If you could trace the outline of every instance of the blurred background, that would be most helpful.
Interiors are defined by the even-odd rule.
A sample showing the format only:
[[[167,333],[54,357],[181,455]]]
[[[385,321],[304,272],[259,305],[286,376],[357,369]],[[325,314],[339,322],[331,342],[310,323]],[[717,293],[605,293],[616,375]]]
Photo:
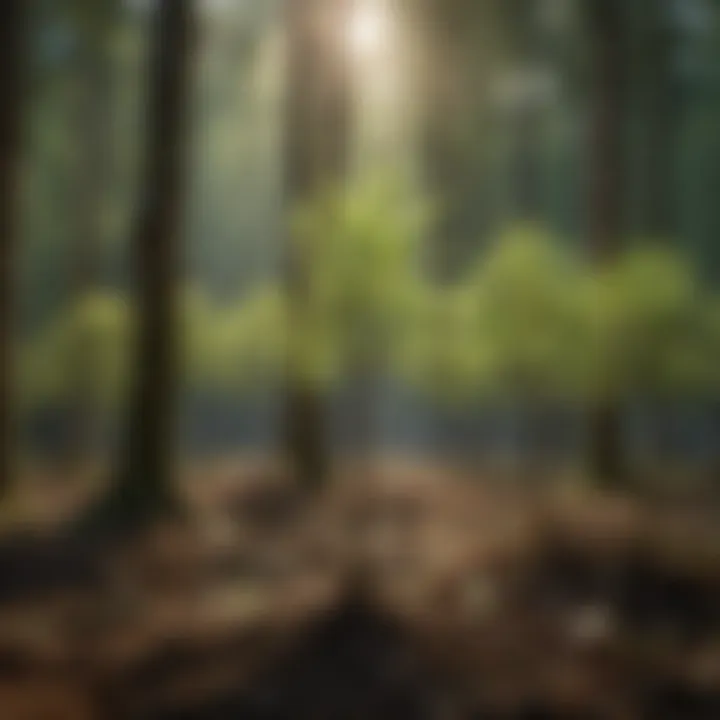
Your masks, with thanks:
[[[522,341],[526,281],[565,284],[552,262],[576,262],[573,273],[593,273],[609,257],[644,277],[625,278],[636,298],[619,299],[621,313],[656,313],[636,321],[661,324],[685,282],[709,295],[697,305],[706,314],[717,272],[715,180],[716,9],[711,2],[635,2],[597,17],[579,1],[430,3],[357,2],[346,14],[326,21],[328,28],[300,27],[288,42],[290,20],[282,2],[199,2],[184,52],[192,55],[176,112],[181,114],[183,167],[178,180],[151,179],[148,80],[153,73],[152,2],[29,3],[24,63],[13,273],[14,372],[22,454],[54,460],[63,455],[107,460],[127,394],[122,387],[133,360],[127,332],[142,292],[138,290],[138,219],[151,193],[183,194],[173,211],[172,291],[179,301],[185,345],[174,400],[178,449],[184,455],[272,451],[278,436],[283,361],[282,319],[271,316],[287,281],[288,229],[296,209],[333,182],[348,189],[360,215],[344,227],[316,229],[327,240],[342,234],[366,234],[367,263],[341,269],[342,259],[323,258],[328,274],[352,273],[360,311],[375,316],[376,324],[411,324],[397,294],[426,316],[427,328],[376,340],[354,320],[355,335],[364,335],[384,358],[369,378],[358,379],[345,362],[316,394],[336,399],[343,428],[359,381],[383,388],[373,395],[374,444],[384,449],[455,456],[512,456],[528,451],[522,418],[533,400],[512,381],[501,381],[511,357],[470,376],[462,357],[435,359],[450,365],[420,378],[409,367],[390,368],[389,357],[404,343],[405,366],[431,363],[432,350],[446,350],[452,331],[440,317],[430,331],[431,313],[446,301],[431,294],[479,291],[466,303],[480,305],[482,273],[507,286],[490,312],[516,338],[483,338],[482,318],[469,319],[456,354],[523,354],[541,394],[562,364],[579,366],[583,361],[566,357],[538,320],[532,331],[546,336],[546,357],[531,358],[532,348],[508,347]],[[654,381],[639,367],[635,385],[624,390],[623,433],[631,451],[653,453],[650,425],[662,421],[686,461],[707,460],[712,448],[711,378],[679,378],[685,368],[670,369],[652,391],[640,385]],[[647,354],[648,371],[658,368],[681,341],[671,327],[604,340],[587,353],[608,365],[612,344],[634,355]],[[539,443],[562,447],[562,455],[578,453],[582,418],[542,420],[550,436]],[[369,245],[408,246],[375,264]],[[405,192],[404,203],[374,208],[382,193]],[[337,441],[347,450],[358,444],[356,430],[345,428]],[[354,352],[348,338],[326,338],[335,350]],[[695,399],[682,384],[696,379],[704,388]],[[541,269],[526,244],[547,255],[548,266]],[[632,375],[638,355],[611,373]],[[569,287],[563,299],[569,308],[580,301]],[[673,277],[656,282],[654,262]],[[320,301],[344,313],[341,298]],[[506,253],[494,271],[485,259]],[[368,185],[394,185],[394,190],[368,190]],[[362,294],[378,294],[375,309]]]
[[[720,507],[720,4],[714,0],[3,0],[0,17],[0,582],[0,693],[10,720],[104,718],[650,718],[720,718]],[[554,663],[533,654],[557,641]]]

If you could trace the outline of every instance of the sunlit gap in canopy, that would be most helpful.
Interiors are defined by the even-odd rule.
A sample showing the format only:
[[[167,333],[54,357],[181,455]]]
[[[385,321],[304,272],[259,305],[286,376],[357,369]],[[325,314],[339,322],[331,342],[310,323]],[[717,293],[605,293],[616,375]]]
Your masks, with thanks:
[[[386,0],[357,0],[349,28],[349,42],[356,59],[362,61],[375,59],[386,51],[390,40],[390,15]]]
[[[348,42],[353,64],[357,96],[355,123],[358,135],[355,150],[355,169],[361,174],[374,172],[380,165],[384,171],[405,173],[410,150],[409,111],[410,104],[405,19],[398,0],[356,0],[348,28]]]

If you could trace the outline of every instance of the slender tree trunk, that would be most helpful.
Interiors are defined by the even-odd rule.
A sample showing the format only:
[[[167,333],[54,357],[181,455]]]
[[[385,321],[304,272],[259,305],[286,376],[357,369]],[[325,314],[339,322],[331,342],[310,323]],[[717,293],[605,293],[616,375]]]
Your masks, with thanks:
[[[680,100],[674,74],[673,61],[677,42],[667,16],[668,4],[662,0],[646,0],[638,6],[639,16],[636,22],[640,35],[639,44],[643,54],[640,78],[642,156],[640,180],[642,189],[639,223],[636,231],[639,236],[659,243],[672,243],[678,231],[678,195],[676,182]],[[677,461],[676,446],[677,405],[670,398],[651,404],[651,431],[654,435],[652,467],[654,471],[666,471]]]
[[[473,110],[484,78],[477,74],[485,69],[478,63],[474,73],[468,49],[468,39],[463,32],[462,17],[458,18],[458,8],[463,4],[453,0],[426,0],[419,11],[424,14],[420,38],[422,48],[417,91],[420,96],[422,117],[421,136],[425,183],[431,196],[439,204],[439,216],[433,229],[432,269],[439,282],[445,282],[454,275],[467,255],[467,226],[470,183],[473,175],[473,160],[468,143],[466,118]]]
[[[515,217],[511,220],[533,226],[539,226],[543,221],[543,170],[540,153],[542,140],[543,106],[545,99],[540,96],[537,88],[529,87],[515,110],[515,156],[514,161]],[[541,480],[547,477],[550,463],[546,445],[550,400],[540,400],[527,393],[517,410],[521,427],[518,464],[523,481]],[[537,13],[532,11],[532,5],[521,3],[513,22],[516,26],[517,55],[521,72],[529,74],[542,65],[546,58],[541,30],[537,25]]]
[[[710,480],[714,486],[720,486],[720,400],[716,397],[711,399],[707,413],[707,422],[709,426],[710,434],[711,452],[709,460],[709,470],[708,475]]]
[[[517,217],[512,219],[530,223],[539,223],[542,219],[543,170],[539,151],[542,141],[543,104],[547,101],[540,95],[540,90],[535,87],[527,87],[525,97],[518,99],[518,107],[514,108],[516,141],[515,146],[514,179]],[[536,3],[525,1],[519,3],[508,21],[517,46],[514,51],[515,61],[521,73],[529,76],[545,65],[547,57],[542,30],[538,25]]]
[[[681,426],[678,408],[679,404],[670,400],[658,400],[651,404],[651,423],[650,428],[652,435],[652,444],[651,451],[653,455],[650,469],[661,474],[676,470],[676,465],[681,455],[680,431]]]
[[[485,2],[462,0],[420,0],[407,6],[418,6],[411,19],[419,48],[413,91],[418,95],[421,117],[420,138],[425,180],[428,192],[439,205],[440,216],[434,230],[433,267],[440,281],[452,278],[475,253],[477,240],[489,226],[488,216],[491,208],[483,206],[477,188],[484,175],[484,153],[479,151],[485,136],[485,126],[491,119],[493,83],[502,64],[497,61],[506,53],[507,36],[504,7],[509,0]]]
[[[676,165],[675,161],[679,128],[679,100],[673,65],[676,43],[670,20],[666,16],[668,3],[663,0],[646,0],[638,6],[640,16],[636,21],[641,33],[639,43],[642,53],[640,84],[641,112],[643,143],[642,173],[641,178],[643,189],[639,232],[644,236],[657,240],[670,241],[677,231],[677,220]]]
[[[559,459],[556,447],[556,438],[559,413],[551,401],[541,399],[537,400],[531,399],[521,408],[524,418],[524,431],[523,444],[526,455],[525,461],[521,465],[523,474],[528,481],[541,481],[549,478],[552,470],[556,468]]]
[[[10,486],[15,449],[13,382],[13,295],[15,275],[15,252],[17,244],[20,207],[20,157],[22,146],[21,135],[24,93],[24,73],[27,0],[5,0],[0,6],[0,492],[6,492]]]
[[[538,160],[539,126],[542,120],[539,108],[531,103],[519,109],[516,121],[517,134],[515,168],[516,196],[517,200],[516,207],[518,214],[517,220],[533,224],[539,223],[542,219],[541,194],[542,175]]]
[[[108,46],[112,29],[114,0],[79,9],[76,21],[80,28],[80,45],[76,53],[73,91],[71,100],[74,130],[78,133],[74,182],[76,202],[73,259],[73,292],[76,302],[81,303],[98,280],[101,245],[103,238],[103,215],[111,162],[111,52]],[[73,364],[69,369],[73,376],[68,445],[65,452],[69,474],[76,474],[98,448],[100,419],[94,393],[97,387],[99,370],[83,336],[75,337]]]
[[[195,26],[193,0],[159,0],[154,28],[148,108],[147,140],[141,205],[133,240],[133,248],[138,276],[138,323],[134,376],[122,461],[110,501],[119,519],[126,522],[147,518],[174,507],[172,445],[175,428],[175,399],[177,379],[178,348],[175,297],[179,275],[179,252],[183,215],[186,139]]]
[[[468,188],[473,168],[463,122],[471,111],[471,105],[478,93],[477,88],[482,82],[477,73],[472,76],[477,85],[471,89],[468,83],[469,67],[466,35],[460,32],[463,25],[457,18],[460,3],[455,0],[425,0],[419,3],[416,17],[419,48],[419,66],[415,74],[421,117],[420,135],[424,183],[433,202],[437,203],[438,211],[430,239],[429,272],[440,287],[447,285],[467,258],[469,230],[464,226],[468,218]],[[443,406],[435,407],[430,418],[434,451],[443,461],[454,452],[450,442],[453,431],[450,415]],[[442,385],[447,381],[444,370],[438,366],[431,381],[442,391]]]
[[[377,434],[380,381],[382,377],[382,370],[386,365],[383,359],[383,353],[379,351],[374,354],[369,352],[364,358],[356,358],[356,364],[350,375],[350,381],[353,387],[353,399],[350,410],[352,431],[354,436],[352,445],[353,455],[358,460],[358,470],[362,473],[369,474],[372,470],[375,459],[376,443],[379,438]]]
[[[286,152],[286,200],[290,213],[298,206],[313,200],[322,191],[345,180],[349,163],[350,125],[352,90],[348,35],[353,0],[292,0],[287,6],[288,50],[287,63]],[[285,450],[299,481],[309,489],[322,485],[328,473],[329,456],[325,403],[316,389],[296,381],[288,369],[284,426]],[[311,259],[299,252],[289,236],[286,275],[286,285],[292,315],[289,342],[289,363],[303,339],[297,335],[306,306],[308,269]]]
[[[623,8],[624,0],[587,0],[590,24],[594,97],[592,102],[591,159],[591,192],[589,204],[590,220],[591,251],[598,265],[613,262],[621,248],[623,227],[624,136],[626,109],[625,77],[627,55],[624,45]],[[616,402],[608,399],[597,404],[591,415],[589,459],[592,472],[601,482],[611,485],[621,483],[626,471],[622,432],[622,410]]]

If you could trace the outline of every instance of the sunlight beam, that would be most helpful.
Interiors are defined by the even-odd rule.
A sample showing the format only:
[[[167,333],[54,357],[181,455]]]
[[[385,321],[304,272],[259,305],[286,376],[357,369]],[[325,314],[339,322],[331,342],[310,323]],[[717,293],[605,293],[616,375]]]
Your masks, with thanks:
[[[362,0],[359,5],[351,21],[350,28],[350,44],[355,55],[361,58],[373,58],[382,52],[387,42],[388,28],[388,21],[385,10],[379,6],[376,0]]]

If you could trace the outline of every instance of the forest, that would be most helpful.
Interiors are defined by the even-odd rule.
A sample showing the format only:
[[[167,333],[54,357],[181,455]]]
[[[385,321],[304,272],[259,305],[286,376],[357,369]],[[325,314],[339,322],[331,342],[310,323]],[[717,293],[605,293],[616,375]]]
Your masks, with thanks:
[[[716,0],[4,0],[0,5],[0,720],[521,720],[707,720],[720,718],[720,240],[720,3]]]

